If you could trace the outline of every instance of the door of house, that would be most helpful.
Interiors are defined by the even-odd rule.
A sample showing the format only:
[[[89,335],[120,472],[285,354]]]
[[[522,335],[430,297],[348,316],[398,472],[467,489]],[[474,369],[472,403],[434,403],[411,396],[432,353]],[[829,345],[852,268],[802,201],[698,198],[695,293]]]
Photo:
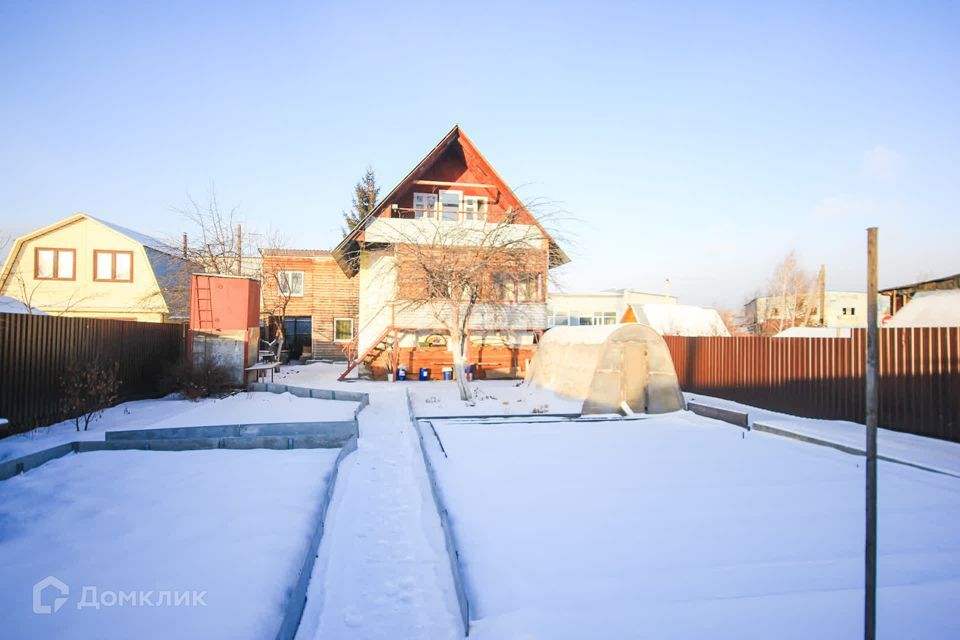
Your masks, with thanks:
[[[621,394],[621,401],[625,401],[632,410],[637,413],[646,413],[647,403],[648,364],[647,353],[647,345],[643,343],[626,343],[621,346],[620,390]]]

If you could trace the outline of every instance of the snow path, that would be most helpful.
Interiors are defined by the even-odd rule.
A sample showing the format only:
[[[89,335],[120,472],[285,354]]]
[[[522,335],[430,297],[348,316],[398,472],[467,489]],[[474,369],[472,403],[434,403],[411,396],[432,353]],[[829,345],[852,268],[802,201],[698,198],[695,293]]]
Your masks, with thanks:
[[[462,630],[440,522],[432,498],[414,427],[409,423],[404,390],[379,390],[370,394],[371,403],[360,415],[360,437],[357,451],[344,461],[327,517],[328,526],[321,545],[308,592],[308,600],[297,636],[298,640],[325,639],[441,639],[462,637]]]

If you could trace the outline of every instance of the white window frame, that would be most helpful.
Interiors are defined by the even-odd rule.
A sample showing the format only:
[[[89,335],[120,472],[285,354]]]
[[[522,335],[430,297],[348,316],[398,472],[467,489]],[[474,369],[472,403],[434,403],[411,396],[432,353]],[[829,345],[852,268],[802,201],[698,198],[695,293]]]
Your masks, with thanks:
[[[419,218],[436,219],[438,215],[439,198],[437,194],[424,192],[414,192],[413,197],[414,218]],[[417,204],[418,197],[424,202],[425,206],[418,207]],[[432,205],[427,203],[428,200],[432,200]]]
[[[438,207],[439,215],[441,220],[454,221],[458,220],[463,209],[464,198],[462,190],[438,190]],[[445,208],[444,197],[447,194],[457,194],[457,206],[455,210]],[[446,218],[447,214],[453,214],[453,219]]]
[[[304,297],[305,281],[305,272],[300,270],[281,270],[277,272],[277,280],[278,290],[280,294],[289,298],[295,298]],[[290,291],[290,282],[285,274],[300,274],[300,283],[299,292],[294,291]]]
[[[488,211],[489,197],[487,196],[468,195],[462,197],[462,205],[464,213],[464,219],[485,220]]]
[[[333,323],[333,335],[335,343],[344,343],[352,341],[354,337],[355,324],[353,318],[334,318]],[[345,321],[350,323],[350,337],[345,339],[337,339],[337,323]]]

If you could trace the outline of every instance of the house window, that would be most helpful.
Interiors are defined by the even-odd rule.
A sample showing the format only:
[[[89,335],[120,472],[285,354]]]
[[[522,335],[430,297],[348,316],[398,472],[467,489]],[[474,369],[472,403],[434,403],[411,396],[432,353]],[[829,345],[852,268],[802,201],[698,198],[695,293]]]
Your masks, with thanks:
[[[35,253],[35,279],[44,280],[75,280],[75,249],[36,248]]]
[[[111,251],[95,250],[93,254],[94,260],[94,280],[110,282],[132,282],[132,265],[133,253],[129,251]]]
[[[471,220],[481,220],[486,219],[486,215],[488,206],[488,198],[485,196],[465,196],[463,200],[464,219]]]
[[[492,290],[490,299],[498,301],[517,302],[536,302],[541,300],[541,293],[542,275],[538,273],[532,273],[494,272],[491,277]]]
[[[854,307],[851,307],[850,310],[850,315],[855,315],[856,313],[856,311]]]
[[[354,321],[352,318],[336,318],[334,321],[334,342],[347,342],[353,339]]]
[[[609,325],[616,324],[616,312],[594,312],[593,323],[595,325]]]
[[[278,286],[281,294],[288,297],[303,297],[304,293],[304,271],[279,271],[277,275]]]
[[[456,221],[462,205],[463,192],[458,190],[440,190],[439,193],[441,213],[441,219],[448,221]]]
[[[414,218],[428,218],[435,219],[437,215],[436,211],[437,207],[437,195],[430,193],[414,193],[413,198]]]

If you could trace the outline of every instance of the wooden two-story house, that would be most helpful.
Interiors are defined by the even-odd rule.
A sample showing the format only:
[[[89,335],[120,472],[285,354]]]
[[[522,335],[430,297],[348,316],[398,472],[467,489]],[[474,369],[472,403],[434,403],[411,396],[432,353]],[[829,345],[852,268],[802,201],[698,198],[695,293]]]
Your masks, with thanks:
[[[459,339],[465,347],[464,362],[479,377],[520,377],[541,333],[548,327],[546,298],[549,269],[569,261],[564,252],[459,127],[455,126],[416,166],[331,252],[346,277],[358,282],[358,326],[345,373],[360,365],[379,378],[403,366],[412,376],[426,367],[434,380],[453,365],[451,334],[450,317],[472,304]],[[484,269],[480,284],[463,284],[455,270],[475,270],[479,262]],[[460,306],[440,299],[454,291],[464,299]],[[437,268],[424,267],[426,261],[441,265]],[[438,275],[446,267],[451,273]]]
[[[155,322],[185,322],[188,317],[189,293],[189,274],[196,268],[176,250],[153,238],[101,219],[80,213],[16,238],[0,273],[0,295],[19,300],[28,308],[35,308],[51,315],[90,317]]]

